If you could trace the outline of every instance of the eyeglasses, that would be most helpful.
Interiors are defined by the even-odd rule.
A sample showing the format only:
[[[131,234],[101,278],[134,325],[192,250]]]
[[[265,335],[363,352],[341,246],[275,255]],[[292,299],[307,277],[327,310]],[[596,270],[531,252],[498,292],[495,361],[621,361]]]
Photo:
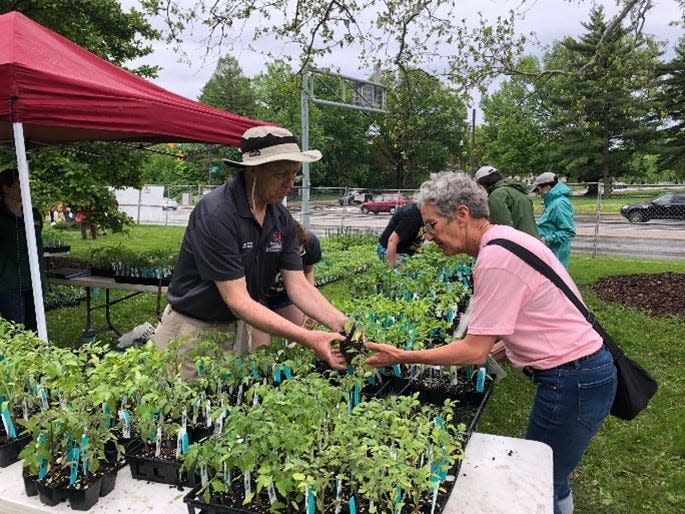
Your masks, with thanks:
[[[447,219],[449,224],[452,220],[452,218],[450,218],[440,217],[438,220],[425,222],[423,226],[425,231],[430,234],[434,233],[436,227],[440,220],[441,219]]]
[[[301,179],[301,175],[298,175],[297,172],[291,173],[286,172],[284,173],[279,173],[272,175],[276,180],[282,183],[287,183],[291,182],[296,183]]]
[[[425,231],[432,234],[438,221],[437,220],[435,221],[431,221],[424,223],[424,227]]]

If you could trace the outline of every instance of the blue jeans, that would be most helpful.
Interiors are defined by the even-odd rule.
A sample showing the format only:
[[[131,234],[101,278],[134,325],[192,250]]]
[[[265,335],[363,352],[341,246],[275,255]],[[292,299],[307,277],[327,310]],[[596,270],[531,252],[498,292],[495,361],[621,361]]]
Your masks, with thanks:
[[[376,251],[378,256],[381,261],[386,261],[387,249],[378,242],[376,246]],[[410,257],[410,255],[405,253],[397,253],[396,255],[397,263],[401,263],[406,259]]]
[[[35,314],[35,310],[33,298],[33,292],[31,290],[20,292],[0,292],[0,316],[4,319],[18,323],[22,323],[27,330],[32,330],[37,333],[37,323]]]
[[[580,461],[585,450],[609,413],[615,396],[617,384],[616,370],[611,353],[607,349],[603,348],[594,354],[548,370],[531,370],[526,372],[537,387],[527,430],[526,438],[548,444],[553,449],[553,470],[555,514],[560,514],[558,500],[566,498],[572,492],[567,478]]]

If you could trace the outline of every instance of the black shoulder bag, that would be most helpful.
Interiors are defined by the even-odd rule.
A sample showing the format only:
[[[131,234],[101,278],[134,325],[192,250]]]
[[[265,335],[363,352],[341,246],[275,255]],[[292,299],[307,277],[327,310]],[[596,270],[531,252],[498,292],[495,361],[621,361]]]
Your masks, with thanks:
[[[566,294],[571,301],[603,339],[604,343],[612,354],[617,370],[618,385],[616,395],[610,412],[615,417],[626,420],[632,420],[646,407],[649,401],[656,392],[658,386],[656,381],[641,365],[627,357],[621,349],[613,340],[588,309],[554,270],[538,257],[527,249],[508,239],[494,239],[486,244],[501,246],[512,252],[547,278]]]

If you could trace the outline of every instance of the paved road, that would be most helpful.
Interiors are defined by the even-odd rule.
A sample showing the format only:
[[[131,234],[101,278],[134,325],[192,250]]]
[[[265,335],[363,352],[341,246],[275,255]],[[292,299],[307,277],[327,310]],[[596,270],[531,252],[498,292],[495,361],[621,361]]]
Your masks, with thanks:
[[[603,216],[595,231],[595,217],[591,215],[577,215],[577,235],[573,242],[572,250],[578,253],[651,259],[685,260],[685,221],[654,221],[638,224],[631,224],[618,215]],[[390,215],[386,213],[363,215],[357,206],[316,206],[311,209],[310,221],[315,234],[322,236],[334,234],[345,229],[351,229],[358,232],[380,234],[389,221]],[[191,209],[186,206],[174,211],[162,211],[158,207],[155,211],[156,219],[146,220],[141,217],[141,223],[151,223],[177,225],[186,225]],[[296,219],[301,219],[301,213],[297,205],[291,205],[291,209]]]

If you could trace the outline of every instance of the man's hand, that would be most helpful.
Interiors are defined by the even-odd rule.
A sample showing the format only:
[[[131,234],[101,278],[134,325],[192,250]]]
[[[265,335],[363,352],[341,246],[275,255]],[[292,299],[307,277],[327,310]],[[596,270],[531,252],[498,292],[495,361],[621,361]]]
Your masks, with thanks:
[[[308,347],[314,351],[319,359],[328,363],[332,368],[342,370],[346,369],[346,364],[343,356],[338,348],[333,348],[331,343],[334,341],[341,341],[345,340],[345,336],[334,332],[314,331],[310,331],[310,337],[308,337]]]
[[[401,355],[404,351],[392,345],[368,342],[364,342],[365,346],[369,351],[376,352],[365,360],[366,364],[372,367],[381,367],[390,366],[401,362]]]

